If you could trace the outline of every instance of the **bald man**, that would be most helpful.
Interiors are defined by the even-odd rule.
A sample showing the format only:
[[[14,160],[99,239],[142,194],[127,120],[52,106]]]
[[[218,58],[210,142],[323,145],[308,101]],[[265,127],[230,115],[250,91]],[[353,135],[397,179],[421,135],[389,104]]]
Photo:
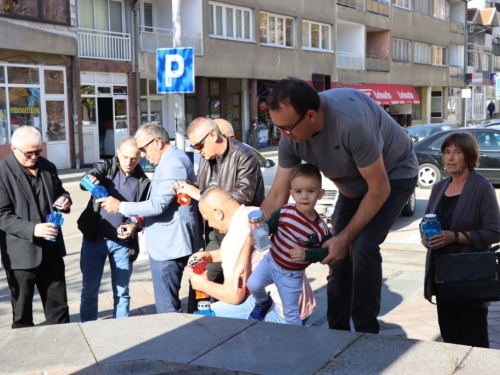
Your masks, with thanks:
[[[224,127],[231,126],[227,121],[219,119],[219,123],[209,118],[199,117],[192,121],[187,130],[186,134],[194,150],[202,156],[200,162],[197,180],[198,186],[182,182],[179,192],[187,194],[198,201],[203,191],[213,186],[218,186],[225,190],[240,204],[255,206],[260,206],[265,197],[264,182],[259,163],[252,149],[238,140],[224,136],[218,124]],[[205,250],[219,249],[223,236],[217,231],[213,231],[209,226],[205,224],[204,232],[205,236]],[[220,265],[215,262],[208,267],[209,279],[219,283],[223,283],[223,275]],[[191,292],[188,302],[188,313],[196,310],[197,304],[194,298],[194,293]]]
[[[235,138],[234,129],[229,121],[226,120],[221,118],[219,118],[214,120],[214,121],[218,126],[222,134],[228,138]]]
[[[260,208],[257,207],[246,207],[240,204],[227,192],[217,187],[212,187],[205,192],[199,202],[199,210],[203,217],[215,229],[225,234],[219,249],[197,253],[193,255],[200,258],[207,264],[214,262],[221,262],[224,275],[224,284],[218,284],[210,281],[206,273],[201,275],[192,273],[190,277],[191,284],[194,289],[202,291],[214,297],[220,301],[212,304],[211,308],[218,317],[225,317],[247,319],[255,304],[254,298],[246,292],[246,288],[238,287],[236,293],[233,287],[233,270],[242,248],[250,246],[248,239],[250,232],[248,224],[248,213]],[[303,291],[299,301],[301,320],[306,319],[315,309],[315,297],[305,274],[303,280]],[[275,284],[271,284],[266,289],[272,296],[274,305],[263,321],[285,323],[281,300]],[[254,270],[267,252],[253,251],[251,261]]]
[[[137,231],[136,225],[129,222],[125,216],[119,213],[110,215],[91,195],[88,204],[78,220],[78,227],[83,235],[80,263],[80,267],[82,274],[82,287],[80,311],[80,318],[82,322],[96,320],[98,315],[98,295],[105,263],[109,257],[114,302],[113,317],[118,318],[128,317],[130,304],[129,285],[132,269],[132,263],[137,257],[139,249],[137,237],[133,234]],[[145,200],[148,192],[150,182],[140,166],[140,151],[134,138],[128,136],[120,144],[116,155],[110,160],[102,160],[97,163],[86,174],[92,182],[102,184],[107,190],[109,195],[122,201],[129,201],[133,202]],[[117,234],[117,227],[123,228],[124,234]],[[82,191],[86,189],[81,185]]]

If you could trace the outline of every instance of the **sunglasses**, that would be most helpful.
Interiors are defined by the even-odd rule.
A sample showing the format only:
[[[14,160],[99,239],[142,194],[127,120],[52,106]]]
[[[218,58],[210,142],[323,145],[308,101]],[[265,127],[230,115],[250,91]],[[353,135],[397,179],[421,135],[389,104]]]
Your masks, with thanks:
[[[284,129],[284,128],[275,124],[273,125],[275,126],[281,131],[287,134],[288,135],[293,135],[293,133],[292,132],[295,127],[297,127],[301,121],[305,118],[306,114],[303,114],[300,118],[293,126],[288,129]]]
[[[199,151],[203,149],[206,138],[209,136],[212,131],[211,129],[200,141],[192,146],[193,148],[194,149]]]
[[[41,153],[44,150],[40,149],[37,149],[39,150],[25,152],[23,151],[19,148],[16,149],[18,150],[23,154],[26,159],[32,158],[34,156],[38,157]]]
[[[158,138],[154,138],[151,140],[143,146],[138,148],[142,153],[146,153],[146,151],[148,147],[151,143],[157,139]]]

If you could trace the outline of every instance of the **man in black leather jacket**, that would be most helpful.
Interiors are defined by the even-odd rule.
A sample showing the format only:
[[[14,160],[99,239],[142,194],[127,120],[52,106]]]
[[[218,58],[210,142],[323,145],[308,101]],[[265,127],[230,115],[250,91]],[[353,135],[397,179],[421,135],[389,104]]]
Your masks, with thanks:
[[[260,206],[265,197],[264,182],[259,163],[252,149],[236,139],[228,138],[222,134],[216,122],[210,118],[200,117],[191,122],[186,133],[193,148],[202,156],[198,172],[197,181],[198,186],[182,182],[182,187],[179,192],[185,193],[198,201],[203,191],[212,186],[217,186],[227,191],[238,203],[248,206]],[[219,249],[223,238],[222,234],[205,224],[205,251]],[[224,283],[220,262],[207,265],[208,276],[210,280],[219,283]],[[196,311],[196,303],[190,289],[190,296],[188,302],[188,312]]]
[[[91,197],[86,208],[78,220],[78,227],[83,236],[80,264],[83,278],[83,285],[81,297],[80,316],[82,322],[97,319],[98,307],[98,294],[106,258],[109,257],[111,272],[114,304],[113,317],[118,318],[127,317],[129,313],[129,284],[132,271],[132,262],[137,258],[139,247],[136,233],[137,227],[121,214],[109,214]],[[92,182],[99,183],[107,189],[108,195],[124,201],[131,201],[135,202],[145,200],[149,189],[149,180],[139,165],[140,153],[134,138],[128,137],[122,141],[117,151],[117,155],[110,160],[100,160],[87,174]],[[122,234],[117,233],[118,226],[124,230]],[[81,185],[82,190],[87,190]]]

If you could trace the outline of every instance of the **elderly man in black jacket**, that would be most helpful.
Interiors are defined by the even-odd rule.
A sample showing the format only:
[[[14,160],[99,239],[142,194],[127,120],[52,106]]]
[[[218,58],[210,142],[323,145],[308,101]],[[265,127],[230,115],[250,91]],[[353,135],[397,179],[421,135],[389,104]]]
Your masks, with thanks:
[[[62,232],[51,223],[46,223],[46,218],[55,203],[64,212],[69,212],[71,202],[69,194],[63,187],[55,165],[40,155],[42,143],[40,131],[31,126],[21,126],[13,134],[11,140],[11,153],[0,164],[0,244],[2,261],[11,293],[11,301],[13,309],[13,319],[12,328],[33,327],[32,305],[35,285],[37,287],[44,309],[47,324],[69,323],[69,314],[66,290],[64,257],[66,253]]]
[[[197,178],[198,187],[187,183],[182,183],[179,192],[185,193],[198,201],[203,191],[212,186],[217,186],[228,192],[240,204],[259,207],[265,197],[264,182],[259,163],[255,154],[251,148],[237,140],[223,135],[217,123],[210,118],[200,117],[191,122],[186,133],[194,150],[202,155]],[[218,231],[213,230],[205,224],[205,251],[219,249],[224,236]],[[224,280],[220,263],[212,263],[207,266],[209,280],[222,284]],[[188,312],[196,311],[196,305],[191,291],[188,303]]]
[[[139,249],[136,233],[138,224],[131,223],[129,219],[120,214],[109,214],[91,197],[86,208],[78,220],[78,227],[83,235],[80,263],[83,279],[83,286],[81,295],[80,318],[83,322],[97,319],[98,309],[98,294],[105,262],[108,257],[110,262],[114,305],[113,314],[114,318],[128,317],[130,304],[129,285],[132,269],[132,263],[137,257]],[[140,157],[140,151],[133,136],[123,139],[117,151],[117,155],[110,160],[101,160],[86,174],[92,182],[99,183],[106,188],[109,195],[121,201],[136,202],[146,200],[149,186],[149,180],[139,165]],[[117,232],[118,228],[124,229],[122,235]],[[82,190],[87,190],[81,185]]]

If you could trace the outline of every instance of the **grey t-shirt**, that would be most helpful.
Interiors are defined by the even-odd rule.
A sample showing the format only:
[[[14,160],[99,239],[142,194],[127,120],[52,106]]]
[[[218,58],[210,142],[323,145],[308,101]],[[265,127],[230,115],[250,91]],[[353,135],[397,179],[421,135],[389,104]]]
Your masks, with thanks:
[[[393,120],[387,112],[367,95],[359,90],[344,88],[325,91],[319,94],[324,110],[324,127],[321,132],[298,144],[286,137],[282,138],[279,145],[279,166],[285,168],[292,168],[303,161],[316,165],[326,177],[331,179],[337,186],[341,193],[349,197],[361,197],[367,192],[367,184],[357,168],[367,167],[374,163],[382,153],[386,171],[390,180],[415,177],[418,173],[418,164],[411,140],[397,122]]]

